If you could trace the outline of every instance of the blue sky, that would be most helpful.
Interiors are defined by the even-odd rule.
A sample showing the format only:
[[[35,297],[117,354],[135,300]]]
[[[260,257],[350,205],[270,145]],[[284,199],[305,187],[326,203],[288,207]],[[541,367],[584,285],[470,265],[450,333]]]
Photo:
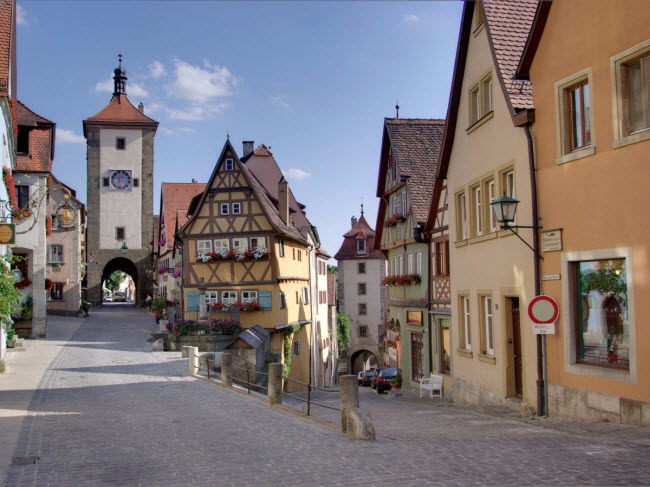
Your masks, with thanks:
[[[399,99],[401,117],[445,118],[463,2],[321,2],[37,1],[19,0],[18,51],[18,98],[35,111],[58,125],[53,173],[86,200],[86,163],[81,121],[97,112],[111,99],[113,70],[117,65],[117,54],[122,52],[128,77],[127,92],[134,106],[143,101],[146,114],[161,122],[155,140],[154,212],[158,213],[161,181],[206,181],[228,135],[241,157],[241,141],[251,140],[271,146],[276,160],[285,173],[298,200],[307,205],[307,216],[318,229],[325,249],[334,255],[363,200],[367,221],[374,227],[378,203],[375,195],[383,118],[395,116],[394,102]]]

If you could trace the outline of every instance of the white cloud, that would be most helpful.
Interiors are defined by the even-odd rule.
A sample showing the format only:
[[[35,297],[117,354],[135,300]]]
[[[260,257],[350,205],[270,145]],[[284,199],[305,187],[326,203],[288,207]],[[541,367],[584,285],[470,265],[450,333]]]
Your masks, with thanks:
[[[154,62],[148,66],[149,70],[149,76],[152,78],[156,79],[166,75],[167,73],[164,66],[160,61],[154,60]]]
[[[213,105],[191,106],[185,109],[167,108],[166,109],[167,114],[170,119],[190,121],[198,121],[206,119],[215,114],[220,113],[230,105],[226,103],[218,103],[220,104]]]
[[[232,94],[232,88],[238,83],[238,78],[229,71],[228,68],[212,64],[206,60],[203,67],[190,64],[175,58],[174,63],[174,73],[175,79],[171,84],[167,86],[167,91],[170,96],[190,101],[194,103],[204,103],[218,97],[224,97]]]
[[[284,95],[275,95],[270,97],[270,99],[273,104],[281,107],[288,110],[291,110],[291,106],[289,104],[286,100],[286,96]]]
[[[402,23],[411,23],[418,22],[421,20],[420,19],[417,15],[413,14],[404,14],[402,18]]]
[[[127,79],[127,84],[126,88],[127,94],[136,97],[147,98],[149,95],[148,91],[139,84],[135,82],[129,82]],[[95,92],[104,92],[113,93],[114,87],[114,81],[112,75],[107,79],[96,83],[95,88]]]
[[[16,16],[16,23],[19,25],[28,25],[27,16],[25,9],[20,5],[17,5]]]
[[[289,179],[301,180],[306,178],[310,176],[310,173],[307,172],[297,168],[291,168],[289,169],[281,172]]]
[[[75,134],[73,130],[58,128],[56,131],[56,143],[84,143],[85,138],[81,135]]]
[[[170,129],[165,127],[161,127],[160,129],[162,133],[169,135],[178,135],[190,133],[194,133],[195,131],[194,129],[187,127],[182,127]]]

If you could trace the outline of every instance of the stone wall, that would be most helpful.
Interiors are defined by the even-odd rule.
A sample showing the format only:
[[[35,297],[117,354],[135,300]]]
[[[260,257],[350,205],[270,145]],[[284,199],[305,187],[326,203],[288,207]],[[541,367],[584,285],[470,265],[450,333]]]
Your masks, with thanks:
[[[168,334],[167,339],[168,351],[181,351],[183,346],[187,346],[198,347],[200,352],[215,352],[223,351],[238,338],[236,335],[182,335],[178,337],[173,334]]]

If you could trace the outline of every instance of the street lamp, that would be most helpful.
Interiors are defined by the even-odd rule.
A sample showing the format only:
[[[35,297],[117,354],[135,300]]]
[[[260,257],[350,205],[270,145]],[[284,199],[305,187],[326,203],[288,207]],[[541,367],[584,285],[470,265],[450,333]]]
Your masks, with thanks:
[[[125,242],[124,242],[121,248],[122,255],[123,254],[127,254],[128,248]]]
[[[513,229],[524,228],[541,229],[541,226],[534,226],[512,225],[511,224],[515,219],[518,202],[520,201],[511,197],[504,195],[490,203],[497,222],[501,224],[500,228],[503,230],[509,230],[514,234],[529,248],[534,252],[539,259],[543,260],[543,257]]]

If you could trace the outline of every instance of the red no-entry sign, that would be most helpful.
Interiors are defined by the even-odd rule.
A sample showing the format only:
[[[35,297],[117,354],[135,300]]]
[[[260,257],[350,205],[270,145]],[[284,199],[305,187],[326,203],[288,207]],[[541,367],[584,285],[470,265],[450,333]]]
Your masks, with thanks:
[[[532,322],[539,325],[555,323],[559,316],[559,306],[556,300],[546,295],[540,295],[531,300],[528,306],[528,315]]]

